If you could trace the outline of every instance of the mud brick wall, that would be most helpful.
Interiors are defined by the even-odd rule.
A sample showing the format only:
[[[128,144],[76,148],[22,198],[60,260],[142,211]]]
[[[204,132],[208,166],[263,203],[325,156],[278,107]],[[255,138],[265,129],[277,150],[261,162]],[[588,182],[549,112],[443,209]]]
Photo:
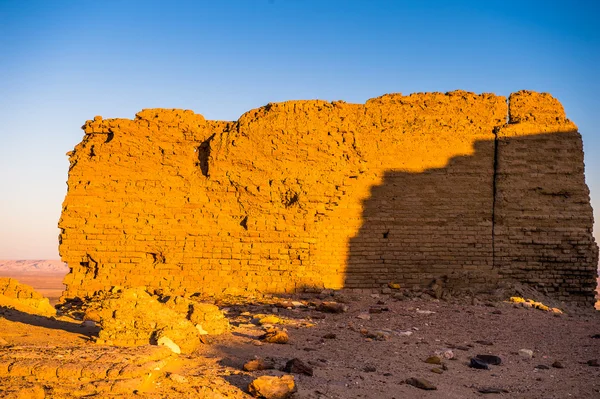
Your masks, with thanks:
[[[210,121],[188,110],[145,109],[133,120],[96,118],[84,124],[84,139],[70,154],[68,189],[60,222],[60,256],[70,266],[64,298],[88,295],[117,285],[165,288],[179,294],[206,293],[288,292],[310,287],[375,289],[391,281],[406,285],[426,285],[442,275],[468,285],[486,285],[508,277],[540,286],[557,295],[591,303],[594,287],[587,282],[596,276],[597,248],[591,233],[593,223],[588,191],[584,181],[581,139],[574,125],[566,120],[561,105],[549,95],[521,91],[510,96],[510,113],[505,97],[456,91],[448,93],[391,94],[369,100],[364,104],[317,101],[293,101],[269,105],[244,113],[236,122]],[[555,151],[556,159],[541,154]]]
[[[563,300],[579,301],[593,306],[596,283],[595,270],[598,264],[598,250],[592,235],[592,211],[589,199],[589,191],[584,179],[583,144],[576,126],[566,118],[562,105],[548,94],[521,92],[509,96],[509,123],[498,131],[495,221],[495,263],[506,276],[532,285]]]

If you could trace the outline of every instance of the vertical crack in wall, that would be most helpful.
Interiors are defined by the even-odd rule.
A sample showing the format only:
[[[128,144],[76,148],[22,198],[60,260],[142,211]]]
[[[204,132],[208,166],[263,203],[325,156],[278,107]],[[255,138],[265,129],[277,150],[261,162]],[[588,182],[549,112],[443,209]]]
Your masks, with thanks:
[[[492,205],[492,213],[491,217],[492,223],[491,235],[492,241],[492,269],[495,269],[496,265],[495,237],[496,217],[497,188],[498,159],[498,133],[501,127],[497,126],[493,129],[494,137],[494,142],[493,165],[492,194],[493,194]]]
[[[498,158],[499,146],[499,141],[498,134],[503,126],[497,126],[493,128],[494,140],[493,167],[492,192],[493,196],[492,203],[492,213],[491,217],[492,221],[491,235],[492,241],[492,269],[496,269],[496,230],[495,232],[496,224],[496,215],[497,193],[497,184],[499,160]],[[505,124],[510,123],[510,102],[507,98],[507,112]]]

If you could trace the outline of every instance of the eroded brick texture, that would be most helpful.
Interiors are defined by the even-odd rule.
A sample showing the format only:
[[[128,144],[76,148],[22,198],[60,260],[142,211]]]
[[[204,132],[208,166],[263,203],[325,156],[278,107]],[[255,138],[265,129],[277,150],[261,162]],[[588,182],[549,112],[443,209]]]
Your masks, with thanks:
[[[592,234],[593,214],[589,199],[589,191],[584,179],[583,143],[575,125],[566,118],[562,105],[549,95],[529,92],[519,92],[510,96],[509,123],[498,131],[497,177],[496,182],[497,191],[495,213],[495,263],[506,276],[531,284],[563,300],[575,301],[593,306],[598,260],[598,249]]]
[[[481,285],[512,277],[535,284],[558,284],[554,292],[591,298],[593,288],[578,283],[595,276],[597,250],[591,234],[592,214],[583,174],[581,139],[574,126],[565,121],[561,105],[549,96],[523,92],[511,95],[511,124],[505,126],[508,111],[505,97],[456,91],[448,93],[391,94],[369,100],[364,105],[319,101],[293,101],[269,105],[243,114],[237,122],[208,121],[191,111],[156,109],[141,111],[134,120],[97,118],[84,124],[85,138],[70,154],[69,188],[61,219],[61,257],[71,268],[64,297],[85,296],[116,285],[167,288],[177,294],[205,293],[288,292],[308,287],[349,288],[376,288],[391,281],[406,285],[427,285],[436,277],[447,276],[466,285]],[[578,256],[555,256],[551,263],[534,245],[524,245],[512,235],[524,229],[536,229],[553,237],[547,248],[562,253],[569,246]],[[563,184],[570,196],[545,195],[548,205],[535,206],[537,191],[523,193],[511,180]],[[560,161],[537,156],[539,145],[528,142],[532,136],[542,138],[561,153]],[[550,176],[557,167],[564,176],[560,183]],[[541,265],[531,272],[520,263]],[[579,279],[571,285],[560,280],[566,277]],[[555,234],[563,224],[570,234]],[[519,209],[536,217],[520,218]],[[534,255],[523,258],[524,251],[531,249]],[[524,162],[530,169],[517,168]]]

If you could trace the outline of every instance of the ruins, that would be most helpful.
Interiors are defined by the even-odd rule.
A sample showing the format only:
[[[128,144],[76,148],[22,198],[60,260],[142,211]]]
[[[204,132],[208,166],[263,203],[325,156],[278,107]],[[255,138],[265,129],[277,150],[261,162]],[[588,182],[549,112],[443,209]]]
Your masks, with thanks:
[[[482,287],[510,280],[529,284],[558,299],[593,306],[599,250],[592,235],[593,215],[584,178],[583,147],[576,125],[566,118],[562,105],[549,94],[520,91],[508,97],[455,91],[446,93],[391,94],[368,100],[365,104],[351,104],[340,101],[292,101],[272,104],[247,112],[234,122],[208,120],[192,111],[172,109],[145,109],[132,120],[95,118],[84,125],[84,139],[70,153],[68,188],[60,221],[60,255],[70,268],[63,299],[88,296],[114,286],[164,289],[178,295],[205,294],[284,293],[310,288],[378,289],[392,282],[406,287],[427,286],[437,278],[447,284]]]

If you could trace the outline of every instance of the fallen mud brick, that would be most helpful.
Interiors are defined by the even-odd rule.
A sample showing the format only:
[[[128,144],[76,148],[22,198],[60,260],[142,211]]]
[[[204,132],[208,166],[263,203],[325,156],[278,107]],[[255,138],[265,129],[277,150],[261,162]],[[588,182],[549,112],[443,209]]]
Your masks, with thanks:
[[[275,368],[275,364],[270,360],[262,359],[254,359],[247,362],[243,365],[243,370],[248,372],[264,370],[273,369]]]
[[[422,378],[410,378],[406,380],[405,379],[405,383],[420,389],[427,390],[437,390],[437,388],[434,384],[427,380]]]
[[[344,304],[336,302],[326,301],[321,303],[317,306],[317,310],[328,313],[343,313],[348,311],[348,306]]]
[[[248,387],[248,390],[251,395],[258,398],[271,399],[285,399],[290,397],[296,391],[294,377],[290,375],[285,375],[281,377],[267,376],[259,377],[251,382]]]
[[[282,330],[274,329],[269,330],[259,338],[262,341],[270,343],[280,344],[284,344],[288,343],[289,339],[288,333]]]

